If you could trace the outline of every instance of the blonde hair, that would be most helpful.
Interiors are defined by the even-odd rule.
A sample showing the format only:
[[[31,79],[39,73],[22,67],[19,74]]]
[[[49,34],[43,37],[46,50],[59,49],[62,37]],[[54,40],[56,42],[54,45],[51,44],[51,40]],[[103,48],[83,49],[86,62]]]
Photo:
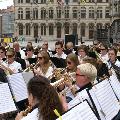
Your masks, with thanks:
[[[97,71],[96,67],[89,63],[83,63],[85,64],[81,64],[76,67],[80,70],[80,74],[83,75],[87,76],[89,78],[90,82],[93,82],[97,76]]]

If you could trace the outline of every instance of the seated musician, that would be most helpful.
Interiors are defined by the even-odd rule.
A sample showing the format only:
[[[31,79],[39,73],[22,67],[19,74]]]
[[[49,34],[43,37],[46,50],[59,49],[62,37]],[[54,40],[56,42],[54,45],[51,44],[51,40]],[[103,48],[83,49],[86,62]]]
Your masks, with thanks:
[[[54,88],[50,85],[49,80],[44,77],[40,76],[36,76],[34,77],[29,81],[28,86],[28,92],[29,96],[28,96],[30,108],[31,108],[30,113],[27,114],[27,116],[24,116],[25,112],[23,111],[19,113],[18,114],[15,119],[16,120],[56,120],[57,117],[54,112],[55,108],[60,114],[61,115],[64,111],[62,105],[57,93]]]
[[[47,52],[45,51],[40,51],[37,56],[37,64],[35,68],[34,69],[34,73],[37,75],[41,75],[47,78],[49,78],[52,74],[53,70],[53,66],[52,68],[50,61],[50,58]]]
[[[9,48],[11,49],[8,49],[7,53],[6,51],[7,64],[5,65],[1,63],[1,68],[8,72],[10,73],[8,74],[12,74],[20,72],[18,71],[22,69],[21,66],[21,64],[15,61],[15,52],[13,48]]]

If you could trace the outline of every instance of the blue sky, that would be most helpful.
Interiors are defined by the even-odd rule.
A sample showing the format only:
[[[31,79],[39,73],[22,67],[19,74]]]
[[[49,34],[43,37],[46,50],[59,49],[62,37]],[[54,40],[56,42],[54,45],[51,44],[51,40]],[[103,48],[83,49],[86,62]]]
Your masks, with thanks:
[[[0,9],[6,9],[8,5],[9,6],[13,5],[13,0],[0,0]]]

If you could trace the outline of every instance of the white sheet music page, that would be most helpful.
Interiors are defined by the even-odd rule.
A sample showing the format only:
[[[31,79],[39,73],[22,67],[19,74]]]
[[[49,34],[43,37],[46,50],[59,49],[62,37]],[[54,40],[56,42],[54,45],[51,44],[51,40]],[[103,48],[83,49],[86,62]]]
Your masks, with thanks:
[[[17,102],[18,102],[27,98],[28,98],[27,88],[26,84],[22,75],[22,73],[16,73],[18,74],[13,74],[8,76],[8,80],[10,84],[10,86],[11,88],[16,101]]]
[[[28,83],[30,80],[30,79],[34,77],[34,76],[33,72],[23,72],[22,74],[24,79],[27,85]]]
[[[120,100],[120,82],[118,80],[117,76],[113,74],[114,75],[110,76],[109,81],[115,93],[119,100]]]
[[[69,111],[67,112],[63,115],[62,116],[62,120],[98,120],[96,116],[95,115],[86,101],[85,101],[81,103],[76,106]],[[59,119],[60,118],[56,119],[59,120]]]
[[[4,84],[0,84],[0,114],[1,114],[9,112],[16,111],[17,110],[12,97],[8,84],[9,83],[2,83]]]
[[[109,80],[105,80],[103,81],[98,84],[94,86],[93,87],[92,89],[98,102],[99,103],[95,103],[95,104],[99,104],[100,108],[98,108],[99,112],[103,113],[101,114],[107,119],[105,120],[110,120],[117,115],[118,111],[119,111],[120,107],[119,103],[111,87],[109,82],[107,81]],[[97,108],[97,105],[96,106]]]

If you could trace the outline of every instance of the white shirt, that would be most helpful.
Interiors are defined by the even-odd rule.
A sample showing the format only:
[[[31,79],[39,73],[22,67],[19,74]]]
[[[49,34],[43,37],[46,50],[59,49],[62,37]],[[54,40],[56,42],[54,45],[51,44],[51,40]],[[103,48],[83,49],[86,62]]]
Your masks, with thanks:
[[[102,55],[100,54],[101,57],[105,64],[106,62],[107,64],[107,62],[109,59],[108,54]]]
[[[21,70],[22,70],[21,65],[21,64],[15,61],[11,64],[6,65],[15,73],[18,73],[20,69]]]
[[[37,107],[36,109],[34,109],[31,113],[27,113],[29,114],[21,119],[22,120],[38,120],[39,118],[38,109]],[[42,118],[40,119],[41,120],[42,120]]]
[[[56,53],[53,57],[61,58],[66,59],[67,55],[63,52],[60,56]]]

